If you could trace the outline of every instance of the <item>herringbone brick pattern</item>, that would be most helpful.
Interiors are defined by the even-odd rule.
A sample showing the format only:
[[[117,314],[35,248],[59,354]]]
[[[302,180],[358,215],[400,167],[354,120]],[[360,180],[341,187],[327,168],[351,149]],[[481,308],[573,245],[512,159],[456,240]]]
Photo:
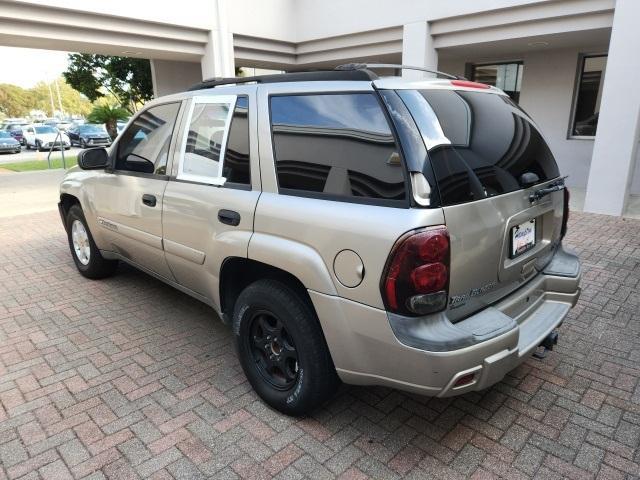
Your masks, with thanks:
[[[583,297],[563,326],[558,348],[543,361],[531,359],[490,390],[451,399],[430,399],[381,388],[343,387],[338,397],[310,419],[291,419],[267,409],[251,390],[236,360],[229,332],[209,308],[131,268],[123,267],[113,279],[89,282],[76,273],[57,214],[52,212],[0,220],[0,480],[8,479],[253,478],[466,478],[640,478],[640,222],[574,213],[567,243],[577,248],[584,262]]]

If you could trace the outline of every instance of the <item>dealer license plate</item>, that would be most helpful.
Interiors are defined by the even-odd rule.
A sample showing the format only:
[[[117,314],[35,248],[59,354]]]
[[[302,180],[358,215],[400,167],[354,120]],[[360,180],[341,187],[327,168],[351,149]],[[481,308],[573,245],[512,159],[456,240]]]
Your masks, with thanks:
[[[516,257],[531,249],[535,246],[536,236],[535,230],[536,228],[536,220],[533,219],[513,227],[511,231],[511,258]]]

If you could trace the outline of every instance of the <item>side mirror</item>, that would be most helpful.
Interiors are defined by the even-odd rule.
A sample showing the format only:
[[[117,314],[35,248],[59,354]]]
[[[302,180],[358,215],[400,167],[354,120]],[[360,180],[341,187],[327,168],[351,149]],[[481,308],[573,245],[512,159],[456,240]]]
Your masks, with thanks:
[[[103,148],[89,148],[81,151],[78,155],[78,164],[80,168],[85,170],[102,169],[109,167],[109,158],[107,150]]]
[[[540,179],[538,175],[532,172],[525,172],[520,176],[519,181],[521,187],[526,188],[530,187],[540,182]]]

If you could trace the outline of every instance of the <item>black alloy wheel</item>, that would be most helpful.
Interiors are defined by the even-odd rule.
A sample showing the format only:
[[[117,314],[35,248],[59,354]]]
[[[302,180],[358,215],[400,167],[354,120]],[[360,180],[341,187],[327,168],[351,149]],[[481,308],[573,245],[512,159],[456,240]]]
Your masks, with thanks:
[[[250,335],[244,338],[251,344],[248,345],[257,368],[262,377],[277,390],[287,390],[296,382],[298,375],[298,354],[295,346],[290,336],[280,320],[270,312],[262,310],[255,313],[251,320]]]

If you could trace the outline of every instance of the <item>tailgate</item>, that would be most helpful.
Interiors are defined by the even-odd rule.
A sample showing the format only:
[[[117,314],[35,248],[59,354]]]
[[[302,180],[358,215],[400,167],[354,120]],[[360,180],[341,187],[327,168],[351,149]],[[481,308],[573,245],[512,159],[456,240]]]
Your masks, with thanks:
[[[469,203],[444,208],[445,221],[450,234],[451,248],[451,257],[448,317],[452,320],[460,319],[501,299],[531,279],[547,265],[559,242],[562,222],[563,195],[561,191],[553,193],[532,204],[529,200],[529,194],[545,185],[539,185],[533,188]],[[533,246],[528,242],[521,249],[522,253],[514,255],[514,248],[517,244],[518,238],[515,233],[531,228],[534,219]]]
[[[548,262],[561,237],[564,196],[562,191],[547,192],[542,198],[530,200],[530,194],[549,186],[563,183],[556,163],[550,150],[534,123],[521,108],[500,91],[480,85],[477,89],[459,89],[438,84],[437,88],[395,90],[413,117],[428,153],[422,169],[424,176],[433,179],[437,204],[442,207],[451,242],[448,318],[457,320],[499,300],[534,277]]]

